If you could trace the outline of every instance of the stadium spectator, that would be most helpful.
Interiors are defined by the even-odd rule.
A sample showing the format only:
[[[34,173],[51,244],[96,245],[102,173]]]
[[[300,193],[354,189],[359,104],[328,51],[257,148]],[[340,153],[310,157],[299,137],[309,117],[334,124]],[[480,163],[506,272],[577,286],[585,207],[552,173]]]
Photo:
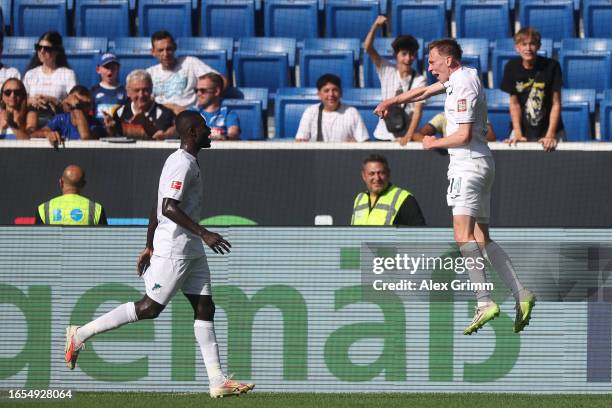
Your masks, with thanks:
[[[1,63],[0,64],[0,87],[8,78],[14,78],[21,79],[21,74],[16,68],[12,67],[8,67]],[[4,33],[0,30],[0,57],[3,51],[3,47]]]
[[[388,19],[384,16],[378,16],[367,34],[364,45],[365,50],[374,64],[380,81],[383,100],[387,99],[414,88],[427,85],[426,78],[413,70],[412,65],[416,59],[419,45],[416,39],[410,35],[403,35],[396,38],[392,43],[393,52],[396,62],[392,64],[380,55],[374,47],[374,39],[377,30],[387,24]],[[374,133],[374,137],[379,140],[397,140],[404,145],[412,139],[422,116],[423,102],[407,103],[401,107],[395,108],[389,114],[386,119],[380,118]],[[394,133],[389,132],[387,124],[388,121],[394,122]]]
[[[238,115],[226,107],[221,107],[221,95],[224,89],[224,82],[222,76],[215,73],[211,72],[199,77],[196,90],[197,94],[197,100],[195,110],[199,112],[205,120],[206,124],[211,130],[210,138],[213,140],[236,140],[240,139],[240,125]]]
[[[501,89],[510,94],[510,113],[512,121],[512,131],[507,142],[513,144],[524,141],[539,141],[547,152],[555,149],[558,140],[564,137],[563,126],[561,115],[561,97],[562,77],[561,68],[558,62],[550,58],[539,56],[537,53],[541,45],[541,36],[538,31],[530,27],[526,27],[518,31],[514,37],[516,51],[520,57],[509,61],[505,66]]]
[[[62,36],[57,32],[51,31],[43,34],[35,45],[35,53],[32,58],[23,79],[29,97],[28,102],[33,108],[37,115],[37,129],[42,128],[56,114],[62,112],[61,102],[67,96],[69,91],[77,84],[76,76],[73,70],[69,68],[62,41]]]
[[[423,137],[426,136],[442,135],[443,138],[447,136],[446,126],[447,128],[447,121],[444,112],[441,112],[436,115],[424,126],[416,132],[415,132],[412,140],[417,141],[422,141]],[[487,128],[486,139],[488,142],[492,142],[496,141],[496,137],[495,133],[491,124],[487,119]],[[406,144],[399,142],[403,145]]]
[[[136,139],[152,140],[161,140],[175,137],[174,118],[173,112],[162,105],[156,103],[152,96],[153,83],[150,74],[144,70],[133,70],[126,79],[126,87],[129,100],[115,111],[112,117],[105,116],[105,125],[109,134],[123,136]]]
[[[65,168],[59,181],[59,185],[62,193],[63,194],[39,205],[35,213],[36,224],[59,225],[107,225],[107,220],[105,212],[102,205],[79,194],[86,184],[84,171],[77,165],[70,165]]]
[[[386,158],[382,155],[372,154],[363,161],[361,175],[368,191],[359,193],[354,200],[353,212],[351,221],[351,225],[361,225],[384,226],[394,225],[415,226],[426,226],[425,220],[416,198],[408,191],[394,185],[390,181],[391,171]]]
[[[194,105],[196,101],[195,87],[199,77],[207,73],[216,71],[197,58],[190,56],[174,57],[177,47],[174,39],[168,31],[158,31],[152,35],[151,39],[153,56],[158,59],[160,63],[147,69],[153,80],[153,93],[157,102],[169,108],[176,114]],[[228,85],[224,77],[224,88]]]
[[[353,107],[341,103],[342,90],[341,85],[341,80],[338,76],[331,74],[324,74],[317,81],[316,85],[321,103],[309,106],[302,115],[296,137],[296,141],[314,141],[337,142],[355,141],[362,142],[369,140],[368,132],[358,111]]]
[[[0,103],[0,139],[29,139],[29,133],[27,129],[30,127],[35,127],[36,115],[28,110],[27,99],[27,93],[24,84],[17,78],[8,78],[2,85],[0,89],[1,98]]]
[[[91,89],[93,108],[96,118],[104,121],[104,114],[113,115],[114,110],[126,102],[127,96],[125,87],[119,83],[118,76],[120,65],[119,60],[115,54],[111,53],[101,53],[98,58],[96,67],[96,71],[100,78],[99,84],[93,86]]]
[[[66,140],[85,140],[98,139],[107,135],[106,131],[102,122],[91,115],[92,108],[91,95],[88,89],[81,85],[76,85],[70,92],[63,104],[68,112],[60,113],[54,116],[43,129],[32,132],[32,138],[42,137],[46,137],[54,147]]]

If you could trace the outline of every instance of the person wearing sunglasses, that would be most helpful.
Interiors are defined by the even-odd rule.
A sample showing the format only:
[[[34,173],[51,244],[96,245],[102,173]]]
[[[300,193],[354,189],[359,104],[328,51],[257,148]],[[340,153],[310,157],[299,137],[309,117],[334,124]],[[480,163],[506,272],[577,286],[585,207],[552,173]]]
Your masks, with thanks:
[[[0,89],[0,139],[30,139],[29,135],[27,131],[28,123],[33,127],[37,117],[32,111],[28,111],[27,100],[27,93],[24,85],[18,78],[8,78],[2,85]]]
[[[21,75],[19,71],[15,68],[6,66],[0,62],[0,87],[8,78],[14,78],[21,79]],[[3,51],[3,47],[4,33],[0,31],[0,56]]]
[[[221,95],[224,89],[224,81],[222,76],[211,72],[199,77],[196,88],[197,98],[196,106],[192,110],[199,112],[205,120],[206,124],[211,130],[210,138],[213,140],[240,140],[240,125],[238,116],[235,112],[231,111],[225,106],[221,107]]]
[[[62,36],[57,32],[52,31],[44,33],[35,44],[35,52],[25,73],[23,81],[29,96],[28,102],[34,109],[38,116],[37,128],[41,128],[56,114],[62,112],[61,102],[67,96],[69,92],[77,83],[76,76],[73,70],[69,68],[62,41]]]

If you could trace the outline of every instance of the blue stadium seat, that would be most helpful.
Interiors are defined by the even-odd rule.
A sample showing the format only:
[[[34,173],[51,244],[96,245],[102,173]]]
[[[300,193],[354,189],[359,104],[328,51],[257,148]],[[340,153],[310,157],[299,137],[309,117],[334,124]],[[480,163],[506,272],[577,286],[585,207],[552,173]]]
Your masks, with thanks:
[[[364,82],[364,87],[369,88],[375,88],[380,87],[380,83],[374,64],[364,50],[363,68]],[[390,63],[395,64],[395,59],[393,55],[393,50],[391,46],[394,38],[374,38],[374,46],[381,57],[387,59]],[[423,66],[424,42],[422,38],[416,38],[419,45],[419,49],[417,55],[417,60],[413,63],[412,67],[416,72],[421,73],[423,70]]]
[[[584,33],[585,37],[612,38],[612,24],[610,23],[612,20],[612,3],[608,0],[583,0],[583,13]]]
[[[81,36],[108,36],[111,32],[114,37],[130,36],[129,0],[75,0],[75,23],[76,35]]]
[[[264,28],[266,37],[293,37],[299,40],[306,38],[315,38],[319,36],[318,4],[318,0],[266,0],[264,4]]]
[[[574,5],[573,0],[520,0],[520,21],[521,27],[535,27],[540,33],[542,37],[551,38],[555,41],[576,36],[576,30],[574,16]]]
[[[561,43],[561,49],[565,51],[580,51],[585,53],[596,52],[612,52],[612,38],[586,38],[582,39],[574,38],[568,39],[563,39]],[[610,23],[612,24],[612,20]]]
[[[446,94],[441,94],[435,96],[428,99],[424,106],[423,110],[423,114],[420,122],[418,126],[420,128],[426,124],[437,114],[444,111],[444,105]]]
[[[228,51],[230,56],[233,54],[233,40],[230,38],[213,38],[191,37],[180,37],[176,39],[177,45],[177,56],[193,56],[202,60],[208,65],[224,76],[228,77],[228,60],[229,62]]]
[[[360,51],[360,41],[357,39],[305,39],[304,46],[300,53],[300,87],[314,87],[318,78],[325,73],[333,73],[339,76],[342,82],[343,88],[355,87],[355,64],[359,61]]]
[[[608,89],[604,91],[602,103],[601,101],[600,106],[600,124],[601,140],[609,141],[612,140],[612,89]]]
[[[101,37],[64,37],[63,42],[69,65],[75,71],[77,78],[79,84],[89,87],[98,82],[99,78],[95,71],[97,57],[100,52],[106,52],[108,47],[108,39]]]
[[[351,0],[326,0],[325,7],[326,36],[336,38],[358,38],[363,40],[367,34],[368,30],[380,12],[380,0],[363,0],[358,2]],[[380,29],[376,34],[380,36]]]
[[[596,96],[595,90],[589,89],[563,89],[561,93],[562,97],[562,117],[567,141],[587,141],[591,140],[591,125],[590,114],[594,113]]]
[[[371,140],[376,140],[374,136],[374,131],[378,123],[379,119],[373,112],[376,107],[382,100],[381,88],[355,88],[343,90],[342,102],[348,105],[355,107],[359,112],[368,131]]]
[[[12,6],[12,0],[0,0],[0,5],[1,13],[3,21],[3,30],[7,27],[11,26]]]
[[[510,34],[510,22],[509,5],[508,0],[456,0],[456,21],[457,37],[478,38],[483,38],[491,41],[494,40],[508,37]]]
[[[267,110],[268,98],[268,90],[265,88],[246,88],[230,87],[224,91],[223,98],[232,99],[254,100],[262,102],[262,110],[265,111]]]
[[[487,73],[489,68],[488,61],[488,57],[489,45],[487,39],[477,38],[458,38],[457,41],[461,47],[463,51],[463,56],[477,56],[479,60],[479,64],[481,69],[483,73]]]
[[[576,88],[587,88],[594,89],[598,92],[603,92],[603,90],[612,87],[612,52],[586,52],[561,49],[559,56],[562,71],[564,84]]]
[[[151,54],[151,43],[149,37],[121,37],[115,39],[109,48],[112,52],[116,54],[120,61],[120,71],[119,76],[121,84],[125,84],[125,79],[130,72],[136,69],[145,69],[159,63]]]
[[[499,89],[485,89],[485,93],[487,101],[488,117],[489,121],[491,124],[496,135],[497,140],[501,141],[508,139],[511,129],[511,119],[509,111],[509,95]]]
[[[275,97],[275,138],[280,139],[295,138],[299,125],[300,120],[305,109],[309,106],[320,102],[318,97],[316,88],[279,88]]]
[[[240,136],[241,140],[264,140],[262,105],[261,101],[254,100],[232,99],[224,99],[221,104],[238,115],[240,122],[241,135]]]
[[[426,41],[442,38],[448,36],[448,25],[446,13],[446,5],[445,0],[391,0],[391,12],[393,16],[391,23],[391,32],[394,37],[404,34],[410,34],[416,37],[422,38]]]
[[[67,22],[67,13],[66,0],[14,0],[14,34],[20,36],[38,36],[47,31],[58,31],[61,35],[66,35],[68,31]]]
[[[149,36],[158,31],[163,30],[169,31],[175,36],[192,36],[192,23],[191,19],[192,11],[192,0],[138,0],[138,35],[143,36]]]
[[[4,42],[4,49],[2,55],[2,63],[7,66],[13,67],[19,70],[23,78],[26,69],[34,53],[34,47],[39,37],[5,37]]]
[[[234,38],[255,36],[255,11],[256,5],[254,0],[233,0],[229,2],[226,0],[202,0],[201,5],[201,19],[200,36],[230,37]]]
[[[239,39],[238,51],[234,54],[234,66],[236,85],[240,87],[260,87],[267,88],[272,94],[277,88],[290,86],[291,78],[289,69],[295,66],[296,39],[290,38],[262,38],[248,37]]]
[[[107,51],[108,47],[108,39],[104,37],[63,37],[63,45],[66,52],[76,53],[79,52],[103,52]]]
[[[520,58],[514,47],[515,45],[513,38],[507,38],[505,39],[500,39],[496,40],[493,48],[491,61],[492,65],[493,83],[493,88],[498,88],[501,86],[501,82],[503,78],[504,67],[508,61],[515,58]],[[552,39],[546,38],[541,38],[541,46],[538,55],[551,58],[553,54],[553,43]]]

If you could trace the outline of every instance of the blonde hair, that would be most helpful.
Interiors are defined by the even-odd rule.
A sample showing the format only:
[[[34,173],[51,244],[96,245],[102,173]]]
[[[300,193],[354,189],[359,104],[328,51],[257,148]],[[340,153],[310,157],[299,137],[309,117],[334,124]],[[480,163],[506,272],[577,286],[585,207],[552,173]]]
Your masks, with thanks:
[[[514,40],[515,44],[522,42],[529,39],[533,39],[535,43],[536,43],[538,47],[541,45],[541,34],[535,29],[531,27],[525,27],[518,31],[514,36]]]

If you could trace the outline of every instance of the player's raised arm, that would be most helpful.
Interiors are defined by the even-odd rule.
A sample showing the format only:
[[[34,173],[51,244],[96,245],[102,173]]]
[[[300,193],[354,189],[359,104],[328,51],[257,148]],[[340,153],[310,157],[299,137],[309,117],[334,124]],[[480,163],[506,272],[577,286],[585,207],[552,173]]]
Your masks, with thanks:
[[[385,100],[377,106],[374,112],[377,115],[381,117],[385,117],[387,111],[391,106],[401,104],[415,102],[424,100],[430,97],[444,92],[446,90],[441,82],[437,82],[431,85],[419,87],[410,90],[398,95]]]
[[[365,39],[364,44],[364,49],[374,64],[378,67],[381,66],[382,58],[379,54],[375,48],[373,44],[376,32],[380,28],[387,24],[387,17],[383,15],[379,15],[374,22],[369,31]]]
[[[190,218],[179,206],[179,201],[169,198],[164,198],[162,204],[162,214],[166,217],[180,226],[201,237],[202,240],[216,253],[224,254],[230,252],[231,244],[227,241],[219,234],[209,231]]]

